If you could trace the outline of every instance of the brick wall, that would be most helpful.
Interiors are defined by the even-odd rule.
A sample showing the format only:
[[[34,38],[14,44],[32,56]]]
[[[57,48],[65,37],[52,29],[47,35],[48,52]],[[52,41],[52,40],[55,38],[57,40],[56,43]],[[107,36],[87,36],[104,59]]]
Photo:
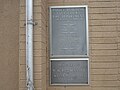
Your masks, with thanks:
[[[46,54],[47,56],[46,51],[47,38],[46,31],[47,33],[46,27],[47,21],[46,23],[47,19],[47,10],[46,12],[47,3],[46,5],[47,1],[45,0],[33,0],[34,2],[34,20],[37,24],[38,25],[34,26],[33,35],[33,44],[34,42],[33,47],[34,54],[33,56],[34,62],[33,60],[34,64],[34,82],[35,90],[46,90],[46,58],[47,60]],[[26,35],[24,23],[25,23],[25,1],[27,0],[20,0],[20,10],[19,27],[19,90],[27,90],[26,87],[26,66],[25,62],[26,64],[25,55],[25,33]]]
[[[34,28],[34,79],[35,89],[38,90],[45,90],[47,87],[47,90],[119,90],[120,88],[120,58],[120,29],[120,12],[120,1],[118,0],[48,0],[48,6],[52,6],[53,5],[57,6],[62,5],[62,6],[67,5],[88,5],[89,9],[89,27],[90,55],[90,85],[88,86],[65,86],[67,87],[61,86],[50,86],[49,83],[49,67],[48,46],[48,33],[46,27],[48,28],[49,25],[45,23],[48,22],[47,10],[45,9],[48,9],[47,4],[47,0],[34,0],[34,21],[38,23]],[[26,81],[25,72],[26,74],[25,67],[25,25],[24,27],[25,19],[25,0],[21,0],[20,5],[20,12],[19,39],[19,90],[26,90],[26,86],[25,79]],[[46,80],[46,66],[47,68],[47,83]],[[47,61],[47,66],[46,63],[46,59]]]
[[[50,86],[49,83],[49,59],[47,66],[48,66],[47,73],[47,90],[120,90],[120,49],[120,25],[119,27],[120,23],[120,1],[118,0],[48,0],[48,6],[56,6],[63,5],[61,6],[68,5],[88,5],[89,9],[89,29],[90,51],[90,85],[88,86],[65,86],[67,87],[61,86]]]

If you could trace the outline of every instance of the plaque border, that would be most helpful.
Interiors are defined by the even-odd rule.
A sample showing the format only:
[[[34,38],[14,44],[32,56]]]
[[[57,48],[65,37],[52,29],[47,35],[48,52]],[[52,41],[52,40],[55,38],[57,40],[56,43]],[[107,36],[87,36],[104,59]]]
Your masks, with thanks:
[[[76,58],[76,57],[79,58],[88,58],[89,56],[89,40],[88,27],[88,5],[80,5],[78,6],[49,6],[49,35],[50,41],[49,39],[50,43],[49,41],[49,47],[50,51],[49,52],[50,58],[73,58],[71,57]],[[78,7],[84,7],[86,11],[86,34],[87,48],[86,46],[87,50],[87,55],[52,55],[52,13],[51,9],[56,8],[54,9],[61,8],[77,8]]]

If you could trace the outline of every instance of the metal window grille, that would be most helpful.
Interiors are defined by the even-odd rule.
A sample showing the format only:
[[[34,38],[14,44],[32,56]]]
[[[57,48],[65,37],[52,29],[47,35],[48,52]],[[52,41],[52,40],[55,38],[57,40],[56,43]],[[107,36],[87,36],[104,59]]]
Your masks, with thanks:
[[[50,84],[53,85],[89,85],[89,57],[88,32],[88,9],[86,5],[81,5],[83,6],[51,6],[50,9]]]
[[[85,85],[89,84],[89,73],[88,75],[89,71],[89,63],[87,59],[58,59],[60,60],[56,59],[54,59],[50,61],[51,65],[50,63],[51,68],[50,66],[51,70],[50,69],[51,74],[51,79],[50,81],[51,85]]]
[[[87,6],[71,6],[73,7],[67,6],[52,6],[54,7],[50,7],[50,57],[88,57],[88,17]]]

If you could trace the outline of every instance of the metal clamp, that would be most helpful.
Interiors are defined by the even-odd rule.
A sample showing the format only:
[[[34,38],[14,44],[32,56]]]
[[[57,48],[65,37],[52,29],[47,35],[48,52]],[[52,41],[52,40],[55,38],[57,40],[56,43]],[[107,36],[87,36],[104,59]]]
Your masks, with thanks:
[[[32,20],[28,20],[27,23],[28,24],[30,24],[34,26],[38,24],[37,22],[33,22]],[[26,23],[24,23],[24,26],[26,26]]]

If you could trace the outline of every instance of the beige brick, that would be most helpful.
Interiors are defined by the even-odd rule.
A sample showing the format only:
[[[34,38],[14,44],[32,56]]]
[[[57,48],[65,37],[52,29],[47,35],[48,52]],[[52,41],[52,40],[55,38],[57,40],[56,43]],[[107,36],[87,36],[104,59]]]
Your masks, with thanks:
[[[41,74],[42,73],[34,73],[34,80],[41,80],[42,79]]]
[[[41,35],[43,38],[43,36],[46,37],[46,28],[41,27],[37,26],[35,27],[34,28],[34,33],[33,31],[34,35]]]
[[[109,37],[112,38],[117,36],[117,32],[90,32],[90,37],[92,37],[96,38],[94,37],[99,38],[101,37],[102,39],[102,37],[107,38]]]
[[[45,63],[41,65],[42,67],[41,66],[42,74],[41,72],[42,76],[43,77],[47,77],[45,76],[46,74],[46,63]]]
[[[89,7],[99,8],[97,7],[106,8],[106,7],[109,8],[107,7],[111,8],[115,8],[117,6],[117,2],[90,2],[89,5]]]
[[[93,50],[94,49],[105,49],[109,50],[113,49],[117,49],[117,44],[91,44]]]
[[[118,36],[120,37],[120,32],[118,32]]]
[[[118,68],[118,72],[120,76],[120,68]]]
[[[24,27],[22,28],[20,28],[19,31],[19,35],[25,35],[26,33],[26,28]]]
[[[120,50],[118,50],[118,54],[120,57]]]
[[[33,47],[34,45],[33,49],[35,50],[46,49],[46,47],[45,43],[41,42],[34,42]]]
[[[27,88],[19,88],[19,90],[27,90]]]
[[[117,87],[113,87],[109,86],[111,87],[93,87],[92,90],[119,90],[119,88]]]
[[[44,25],[41,20],[37,19],[39,20],[35,20],[33,21],[37,23],[37,26],[43,27],[41,26]]]
[[[19,38],[20,41],[26,41],[26,36],[24,35],[20,35]]]
[[[34,90],[42,90],[42,88],[37,88]]]
[[[49,86],[48,85],[47,90],[56,90],[55,87],[51,86]]]
[[[88,28],[92,31],[96,31],[107,32],[116,32],[117,31],[117,27],[115,26],[92,26]]]
[[[26,80],[26,73],[22,73],[22,71],[19,75],[19,79],[22,80]]]
[[[116,20],[91,20],[89,24],[90,25],[94,26],[99,25],[103,26],[106,25],[104,26],[108,25],[106,26],[116,25],[117,24]]]
[[[91,90],[91,87],[89,86],[76,86],[74,87],[66,87],[66,89],[64,90]],[[56,90],[57,90],[57,89],[56,88]],[[63,90],[63,89],[62,88],[62,90]]]
[[[120,49],[120,43],[118,43],[118,49]]]
[[[66,88],[64,87],[55,87],[54,85],[55,90],[64,90]]]
[[[117,24],[120,25],[120,20],[119,21],[118,19]]]
[[[117,19],[120,19],[120,14],[117,14]]]
[[[47,7],[48,0],[42,0],[42,3],[45,8]]]
[[[96,13],[101,14],[99,13],[106,14],[116,14],[117,13],[117,9],[115,8],[89,8],[89,13]]]
[[[42,9],[43,13],[45,13],[46,15],[47,11],[46,9],[48,9],[46,7],[48,6],[44,3],[41,4],[43,11]]]
[[[49,14],[46,12],[43,13],[41,13],[43,17],[42,19],[45,19],[46,23],[48,19],[49,18],[45,16]]]
[[[81,1],[77,2],[78,1],[74,2],[65,2],[64,1],[63,6],[65,5],[68,6],[72,6],[79,5],[77,6],[82,5],[88,5],[88,2],[84,0],[85,1]]]
[[[26,51],[24,50],[20,50],[19,53],[20,53],[19,56],[25,56],[26,55]]]
[[[89,14],[89,19],[92,20],[96,19],[96,20],[100,19],[101,20],[113,20],[111,19],[115,20],[117,18],[116,14]]]
[[[107,86],[112,87],[113,86],[117,86],[115,87],[119,86],[119,82],[117,81],[93,81],[91,82],[92,86],[101,86],[102,87]]]
[[[25,72],[26,70],[26,65],[20,65],[19,68],[20,73],[21,72]]]
[[[91,69],[91,74],[96,75],[114,75],[118,74],[118,69],[114,68],[115,69],[111,69],[105,68],[107,69]]]
[[[34,63],[35,65],[42,64],[46,63],[46,57],[34,57]]]
[[[120,43],[120,37],[117,37],[117,42]]]
[[[91,56],[90,58],[91,62],[117,62],[118,60],[119,59],[115,56]]]
[[[92,50],[91,53],[91,55],[117,55],[117,50]]]
[[[34,0],[34,5],[41,5],[42,4],[42,0]]]
[[[91,80],[94,81],[107,81],[105,80],[110,81],[114,80],[112,81],[117,80],[118,80],[118,75],[91,75]]]
[[[26,12],[26,7],[20,7],[20,14],[25,14]]]
[[[26,1],[25,0],[21,0],[20,2],[20,6],[25,6]]]
[[[42,81],[42,85],[41,83],[42,87],[42,90],[46,90],[46,77],[42,78],[43,80]]]
[[[120,1],[118,0],[116,0],[117,6],[117,7],[120,7],[119,4],[120,6]],[[118,9],[119,9],[120,8],[118,8]]]
[[[64,2],[57,3],[55,2],[50,2],[49,1],[48,6],[65,6],[64,3]]]
[[[40,6],[35,6],[33,10],[34,13],[41,13],[42,11],[42,7]]]
[[[43,38],[41,34],[39,35],[34,35],[34,36],[33,39],[34,37],[34,42],[43,42],[42,39]]]
[[[24,49],[25,51],[26,47],[26,42],[20,42],[19,45],[19,49]]]
[[[82,3],[87,2],[87,0],[64,0],[65,3]]]
[[[25,27],[25,20],[21,20],[19,26],[20,27]]]
[[[19,59],[19,64],[26,64],[26,57],[24,56],[20,56]]]
[[[34,14],[34,20],[40,19],[44,18],[42,14],[40,13],[42,12],[37,13],[39,12],[35,13]]]
[[[118,24],[117,29],[117,31],[120,32],[120,26]]]
[[[20,80],[19,83],[19,88],[26,88],[26,80]]]
[[[101,68],[99,69],[104,69],[108,68],[109,69],[118,68],[118,63],[116,62],[112,62],[110,63],[93,63],[91,64],[91,68],[97,69]]]
[[[54,2],[60,3],[64,1],[65,0],[48,0],[48,3],[51,2],[53,3]]]
[[[118,79],[120,82],[120,72],[118,75]],[[119,69],[120,69],[120,68],[119,67]]]
[[[119,0],[116,0],[116,2],[120,2]]]
[[[90,43],[93,44],[113,44],[117,43],[117,39],[115,38],[91,38],[90,41],[91,39]]]
[[[90,2],[115,2],[115,0],[87,0]]]
[[[34,50],[33,54],[34,52],[34,56],[46,56],[46,50]]]
[[[35,90],[42,90],[42,88],[38,87],[40,88],[35,88]]]

